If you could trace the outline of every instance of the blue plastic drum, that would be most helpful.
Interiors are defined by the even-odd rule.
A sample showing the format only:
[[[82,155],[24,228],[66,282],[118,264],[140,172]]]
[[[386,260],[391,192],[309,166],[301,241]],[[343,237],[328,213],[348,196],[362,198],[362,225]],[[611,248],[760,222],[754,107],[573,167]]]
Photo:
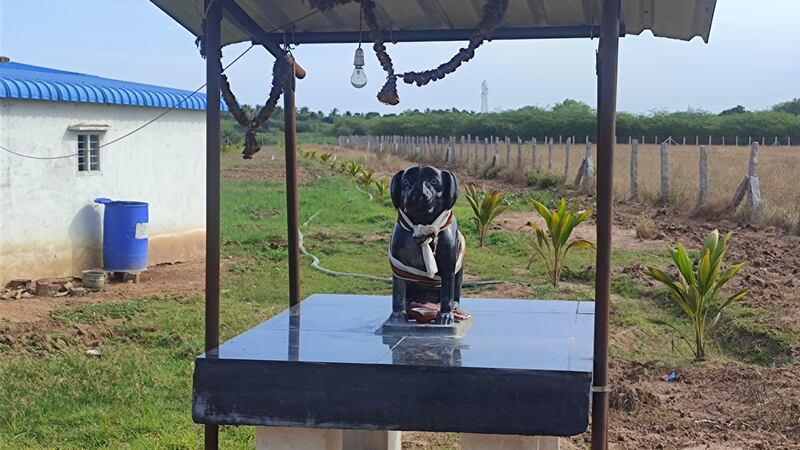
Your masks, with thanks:
[[[146,270],[148,259],[148,203],[135,201],[113,201],[107,198],[98,198],[94,201],[105,206],[103,225],[103,268],[109,272],[138,272]]]

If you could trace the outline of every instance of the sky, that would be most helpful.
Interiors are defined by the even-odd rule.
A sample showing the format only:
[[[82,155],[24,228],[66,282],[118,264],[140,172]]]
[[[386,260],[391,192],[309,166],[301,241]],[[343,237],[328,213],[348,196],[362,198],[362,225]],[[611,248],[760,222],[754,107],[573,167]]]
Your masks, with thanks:
[[[717,0],[709,45],[697,37],[689,42],[653,37],[649,32],[620,39],[618,110],[638,113],[698,109],[716,112],[741,104],[749,110],[767,109],[774,104],[800,96],[800,48],[796,22],[800,15],[800,0]],[[596,106],[596,81],[594,63],[597,40],[490,41],[479,48],[474,59],[443,80],[420,88],[399,83],[400,106],[382,106],[375,97],[385,78],[370,47],[365,48],[368,83],[363,90],[349,86],[355,45],[302,45],[293,50],[297,60],[308,72],[308,77],[297,84],[297,104],[314,110],[395,113],[410,109],[480,109],[480,84],[485,79],[489,87],[489,106],[491,110],[513,109],[529,105],[547,107],[568,97]],[[193,90],[204,84],[205,70],[191,34],[147,0],[0,0],[0,54],[19,62],[125,80]],[[261,104],[268,97],[273,59],[263,48],[255,47],[227,71],[234,91],[242,103]],[[388,46],[398,72],[432,68],[451,57],[464,43],[408,43]],[[250,45],[236,44],[223,48],[224,59],[230,61]]]

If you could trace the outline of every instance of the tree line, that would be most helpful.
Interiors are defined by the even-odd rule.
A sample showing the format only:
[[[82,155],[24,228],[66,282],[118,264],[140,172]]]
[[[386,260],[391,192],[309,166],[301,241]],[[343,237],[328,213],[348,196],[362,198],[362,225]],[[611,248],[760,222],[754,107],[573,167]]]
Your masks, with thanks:
[[[339,112],[336,108],[328,113],[301,108],[297,112],[297,129],[301,137],[320,141],[346,135],[480,136],[521,137],[526,139],[559,136],[574,136],[582,141],[586,135],[594,142],[596,135],[596,111],[587,104],[569,98],[549,108],[531,106],[513,110],[483,113],[453,109],[445,110],[411,110],[396,114],[361,113]],[[724,137],[726,142],[733,143],[737,135],[742,143],[749,137],[759,140],[763,137],[771,144],[776,136],[785,145],[788,136],[792,142],[800,144],[800,98],[778,104],[765,111],[749,111],[740,105],[715,114],[700,110],[669,112],[661,111],[645,114],[619,112],[617,118],[617,135],[619,140],[644,136],[648,139],[658,136],[665,139],[671,135],[676,141],[684,137],[693,142],[695,135],[704,143],[710,135],[717,143]],[[244,131],[226,112],[222,126],[223,142],[241,143]],[[279,140],[283,130],[282,112],[279,108],[263,128],[262,137],[271,141]]]

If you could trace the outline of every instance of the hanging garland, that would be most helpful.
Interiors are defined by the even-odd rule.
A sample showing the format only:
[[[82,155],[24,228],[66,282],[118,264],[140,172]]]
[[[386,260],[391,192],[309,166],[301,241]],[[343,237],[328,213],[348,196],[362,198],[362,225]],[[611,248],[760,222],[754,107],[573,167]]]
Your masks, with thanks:
[[[311,6],[324,11],[336,6],[358,1],[361,6],[365,20],[370,30],[370,36],[373,41],[373,48],[382,68],[387,74],[386,82],[377,95],[378,100],[385,104],[394,105],[399,103],[396,83],[398,76],[407,84],[426,85],[431,82],[442,79],[448,74],[452,73],[464,63],[472,59],[475,54],[475,50],[485,42],[503,21],[510,0],[488,0],[482,10],[482,16],[475,33],[471,36],[467,47],[462,49],[448,61],[433,69],[418,72],[410,71],[399,75],[395,74],[393,63],[387,51],[375,13],[375,0],[309,0]]]
[[[293,59],[287,55],[283,57],[277,57],[273,65],[272,74],[272,86],[267,100],[256,116],[251,119],[241,107],[232,91],[226,74],[222,73],[221,64],[219,70],[221,79],[220,88],[222,97],[236,121],[242,126],[246,128],[245,139],[245,145],[242,153],[244,159],[252,159],[252,156],[260,150],[260,146],[257,141],[256,132],[272,115],[283,92],[283,88],[293,75]],[[205,10],[201,24],[201,32],[195,42],[202,57],[206,59],[206,42],[205,42],[207,18],[208,11],[215,0],[211,0]]]
[[[292,66],[288,57],[280,57],[275,60],[272,72],[272,84],[268,99],[256,116],[251,119],[241,107],[232,91],[226,75],[221,74],[221,89],[222,97],[236,121],[242,126],[246,128],[245,145],[242,156],[246,159],[251,159],[253,155],[261,149],[256,138],[256,132],[271,116],[275,110],[278,101],[282,93],[288,77],[292,76]]]

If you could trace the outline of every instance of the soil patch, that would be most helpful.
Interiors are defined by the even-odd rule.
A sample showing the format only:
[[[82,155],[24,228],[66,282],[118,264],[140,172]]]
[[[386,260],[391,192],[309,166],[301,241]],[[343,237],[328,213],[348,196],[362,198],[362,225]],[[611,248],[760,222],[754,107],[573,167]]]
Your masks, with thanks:
[[[115,282],[107,283],[102,291],[96,292],[89,292],[83,297],[70,297],[58,298],[42,297],[24,298],[17,300],[0,300],[0,322],[25,323],[48,319],[52,310],[68,307],[114,300],[138,299],[156,296],[184,295],[202,292],[204,288],[204,260],[180,263],[157,265],[140,274],[140,282]],[[223,267],[227,262],[223,262]]]

